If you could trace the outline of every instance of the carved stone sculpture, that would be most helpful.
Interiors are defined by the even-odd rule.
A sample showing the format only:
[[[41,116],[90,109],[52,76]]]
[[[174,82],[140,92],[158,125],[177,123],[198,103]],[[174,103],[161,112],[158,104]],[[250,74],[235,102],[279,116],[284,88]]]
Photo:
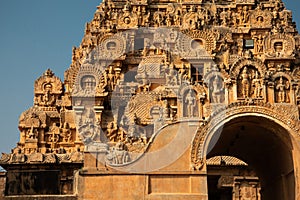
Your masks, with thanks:
[[[295,139],[299,135],[300,73],[300,37],[292,20],[291,12],[286,10],[281,0],[226,0],[222,1],[210,0],[151,1],[143,0],[105,0],[98,6],[93,19],[86,24],[83,39],[79,46],[72,49],[72,63],[66,71],[63,83],[51,70],[47,70],[34,82],[34,105],[19,117],[20,140],[12,153],[2,155],[0,162],[11,173],[34,170],[40,166],[46,170],[59,171],[60,175],[56,182],[59,194],[72,194],[90,187],[89,181],[102,177],[94,192],[105,199],[123,199],[172,198],[185,199],[190,198],[207,199],[207,187],[202,187],[203,183],[208,183],[206,173],[210,171],[204,151],[210,138],[217,138],[209,129],[222,131],[233,118],[243,116],[236,122],[241,124],[239,130],[233,132],[244,132],[243,118],[250,119],[265,116],[271,122],[280,123],[271,130],[283,126],[285,138],[282,143],[289,142],[287,135],[291,134],[293,153],[298,151],[293,145],[298,143]],[[232,194],[234,199],[259,199],[259,179],[220,174],[219,186],[232,188]],[[190,144],[172,163],[160,162],[174,157],[179,149],[179,144]],[[117,194],[104,187],[102,183],[111,185],[118,184]],[[141,194],[135,189],[124,194],[136,184],[141,187],[148,189]],[[248,135],[228,136],[228,140],[236,141]],[[120,184],[121,176],[128,178],[132,184]],[[226,163],[222,162],[215,168],[228,169]],[[153,166],[148,174],[139,168]],[[237,150],[229,146],[223,153],[229,153]],[[88,191],[75,197],[85,199]],[[244,170],[247,166],[237,167],[232,164],[233,169]],[[298,172],[290,167],[289,175]],[[128,175],[131,169],[139,175]],[[293,162],[295,169],[299,168],[297,162]],[[83,187],[77,187],[84,182],[88,183]],[[167,149],[172,145],[177,148],[172,150]],[[246,122],[246,130],[251,123]],[[191,170],[202,171],[196,173]]]

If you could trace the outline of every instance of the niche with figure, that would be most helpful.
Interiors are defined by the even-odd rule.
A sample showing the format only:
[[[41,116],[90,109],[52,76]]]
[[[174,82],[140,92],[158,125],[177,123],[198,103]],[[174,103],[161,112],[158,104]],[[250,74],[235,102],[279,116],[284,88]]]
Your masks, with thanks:
[[[275,92],[275,102],[278,103],[289,103],[290,101],[290,84],[288,79],[282,76],[275,79],[275,88],[274,86]]]
[[[196,92],[192,89],[187,89],[189,90],[185,91],[183,101],[183,116],[186,117],[192,118],[195,117],[199,117],[199,113],[198,109],[199,105]]]
[[[210,99],[211,103],[224,103],[225,99],[224,81],[222,77],[218,75],[216,75],[210,78],[209,83]]]
[[[259,72],[255,67],[251,66],[245,66],[241,69],[237,82],[237,94],[238,98],[246,99],[247,98],[251,98],[258,99],[263,97],[263,81]]]

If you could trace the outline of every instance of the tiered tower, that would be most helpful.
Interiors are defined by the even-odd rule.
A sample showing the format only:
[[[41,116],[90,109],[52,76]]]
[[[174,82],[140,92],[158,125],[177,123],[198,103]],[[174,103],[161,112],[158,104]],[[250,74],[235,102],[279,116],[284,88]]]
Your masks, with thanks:
[[[19,124],[20,141],[10,154],[2,154],[1,164],[7,171],[6,195],[66,195],[75,199],[151,199],[208,199],[207,180],[210,162],[220,159],[219,172],[229,163],[247,174],[243,176],[221,174],[219,181],[220,187],[232,189],[232,199],[239,199],[250,194],[251,199],[288,199],[294,199],[299,193],[298,173],[299,165],[297,158],[299,135],[300,72],[300,39],[291,12],[285,8],[281,0],[199,0],[195,1],[183,0],[160,1],[156,0],[105,0],[99,5],[92,21],[86,24],[85,34],[79,47],[73,47],[72,65],[65,73],[64,83],[49,69],[34,83],[34,106],[21,115]],[[250,144],[229,141],[230,136],[220,136],[220,143],[216,133],[238,132],[234,125],[242,130],[248,126],[250,141],[257,137],[253,132],[266,132],[280,139],[261,139],[268,144],[275,144],[278,153],[285,152],[283,143],[290,147],[289,154],[281,160],[273,160],[279,167],[265,176],[266,171],[255,158]],[[284,178],[274,185],[270,183],[271,178],[278,175],[279,171]],[[51,182],[51,186],[40,184],[45,177]],[[268,152],[265,145],[258,146],[259,151]],[[279,191],[273,194],[269,191],[271,186]],[[256,130],[252,123],[257,123],[262,129]],[[243,169],[249,165],[254,174]],[[267,120],[265,124],[260,124],[260,118]]]

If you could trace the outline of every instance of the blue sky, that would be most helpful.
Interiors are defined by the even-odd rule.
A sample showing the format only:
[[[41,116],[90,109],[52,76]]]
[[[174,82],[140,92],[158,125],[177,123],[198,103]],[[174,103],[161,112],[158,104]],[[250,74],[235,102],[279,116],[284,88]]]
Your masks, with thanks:
[[[57,76],[63,80],[64,71],[68,68],[71,62],[72,51],[72,47],[80,44],[84,31],[85,23],[91,20],[95,11],[101,0],[35,0],[28,0],[24,1],[16,0],[0,0],[0,86],[1,95],[0,102],[0,152],[10,152],[10,149],[14,148],[19,139],[18,120],[21,113],[33,105],[33,88],[34,82],[47,68],[51,68]],[[300,27],[300,20],[299,5],[298,1],[292,0],[283,0],[288,9],[292,10],[294,15],[294,20]]]

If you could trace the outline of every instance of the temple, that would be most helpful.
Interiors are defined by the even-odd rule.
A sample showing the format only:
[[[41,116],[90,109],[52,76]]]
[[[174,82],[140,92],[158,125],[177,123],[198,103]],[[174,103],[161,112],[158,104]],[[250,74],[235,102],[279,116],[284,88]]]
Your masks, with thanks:
[[[0,164],[5,170],[0,176],[0,200],[26,200],[30,199],[49,200],[113,200],[128,199],[163,200],[287,200],[300,199],[300,120],[299,116],[300,94],[300,38],[292,18],[292,12],[286,9],[281,0],[133,0],[104,0],[97,8],[92,21],[86,24],[85,34],[79,47],[73,47],[72,62],[62,81],[49,69],[35,81],[33,107],[21,114],[19,122],[20,140],[10,153],[2,153]]]

